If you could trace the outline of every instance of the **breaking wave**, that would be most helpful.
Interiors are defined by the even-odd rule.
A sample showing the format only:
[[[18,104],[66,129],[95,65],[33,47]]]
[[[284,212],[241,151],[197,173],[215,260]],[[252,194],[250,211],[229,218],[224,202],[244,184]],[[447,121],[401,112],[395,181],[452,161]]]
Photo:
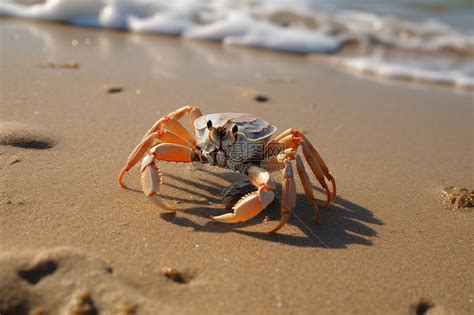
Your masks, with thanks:
[[[240,45],[301,54],[332,54],[338,64],[356,71],[390,78],[405,79],[445,84],[465,88],[474,88],[474,68],[472,60],[474,53],[474,32],[472,28],[464,29],[430,18],[408,19],[393,15],[354,9],[335,8],[327,9],[316,0],[216,1],[178,0],[173,1],[155,0],[146,1],[114,0],[103,1],[93,0],[49,0],[45,1],[25,0],[18,1],[4,0],[0,4],[0,16],[12,16],[40,20],[55,21],[90,27],[128,30],[135,32],[147,32],[223,42],[226,45]],[[29,1],[34,4],[24,4]]]

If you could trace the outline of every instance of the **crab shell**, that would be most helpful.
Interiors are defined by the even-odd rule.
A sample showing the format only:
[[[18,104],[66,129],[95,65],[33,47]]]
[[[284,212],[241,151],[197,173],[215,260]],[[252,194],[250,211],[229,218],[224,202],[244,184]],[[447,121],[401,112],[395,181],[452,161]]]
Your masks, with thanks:
[[[228,155],[238,160],[242,161],[254,158],[263,151],[260,150],[268,143],[271,136],[276,132],[277,128],[273,125],[264,120],[245,113],[215,113],[202,116],[195,120],[194,124],[197,142],[201,149],[209,153],[217,148],[213,145],[209,139],[209,131],[207,127],[207,122],[211,120],[213,127],[223,127],[230,131],[236,124],[238,128],[238,137],[236,143],[227,151]]]

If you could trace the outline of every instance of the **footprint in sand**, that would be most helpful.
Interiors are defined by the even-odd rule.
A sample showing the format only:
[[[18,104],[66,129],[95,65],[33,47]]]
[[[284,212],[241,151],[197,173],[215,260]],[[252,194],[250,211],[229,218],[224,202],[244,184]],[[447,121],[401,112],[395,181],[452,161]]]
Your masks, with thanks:
[[[0,314],[5,315],[14,314],[18,315],[27,314],[65,314],[70,315],[115,314],[165,314],[173,313],[177,311],[159,302],[145,297],[134,288],[123,282],[120,278],[113,274],[112,268],[102,260],[67,248],[58,248],[46,250],[4,253],[0,254]]]
[[[53,138],[49,136],[44,132],[34,127],[21,123],[0,120],[0,145],[8,145],[16,147],[31,149],[49,149],[53,147],[56,143]]]

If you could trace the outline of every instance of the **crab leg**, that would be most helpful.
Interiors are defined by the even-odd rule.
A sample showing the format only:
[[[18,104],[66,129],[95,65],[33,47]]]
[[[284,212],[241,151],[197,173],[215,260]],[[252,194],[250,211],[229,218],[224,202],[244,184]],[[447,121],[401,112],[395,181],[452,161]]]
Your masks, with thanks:
[[[124,187],[123,180],[124,175],[140,160],[149,148],[155,144],[157,140],[167,143],[172,143],[181,145],[189,147],[190,149],[193,147],[192,144],[170,131],[164,130],[159,130],[156,132],[154,132],[141,141],[137,146],[132,152],[129,157],[126,166],[122,170],[119,176],[119,183],[121,187]]]
[[[190,107],[192,108],[188,111],[189,115],[189,122],[192,127],[193,131],[194,132],[195,132],[195,128],[194,123],[196,119],[202,116],[202,114],[199,108],[195,107]]]
[[[308,174],[305,169],[302,159],[301,159],[300,155],[296,155],[296,164],[298,173],[300,178],[308,201],[311,205],[314,210],[315,220],[315,224],[319,223],[319,209],[315,201],[315,200],[312,187]]]
[[[162,129],[166,127],[181,137],[193,144],[195,144],[195,140],[192,136],[182,125],[178,120],[182,118],[185,113],[189,113],[189,119],[190,123],[194,131],[194,120],[203,115],[197,107],[185,106],[165,116],[157,121],[147,132],[144,137],[144,138],[156,131]]]
[[[327,199],[326,204],[322,207],[327,207],[330,203],[332,199],[331,194],[327,185],[319,164],[316,159],[311,153],[309,148],[306,142],[301,142],[303,153],[313,173],[314,174],[321,185],[325,190],[327,195]]]
[[[265,146],[264,151],[264,155],[268,155],[268,151],[273,145],[278,144],[284,144],[284,148],[286,149],[290,147],[285,144],[291,141],[293,137],[290,135],[295,135],[296,130],[295,130],[291,128],[286,130],[278,136]],[[291,145],[293,147],[297,146],[297,142]],[[281,152],[274,152],[276,153],[271,152],[270,154],[276,154]]]
[[[193,137],[184,127],[177,119],[174,118],[164,119],[164,127],[165,127],[187,141],[193,145],[196,145],[196,141]]]
[[[308,146],[311,152],[319,163],[321,170],[328,180],[331,182],[332,186],[332,194],[333,194],[332,198],[336,197],[336,184],[335,180],[331,174],[330,175],[329,170],[324,161],[317,150],[314,147],[304,134],[299,134],[299,135],[302,139]]]
[[[296,153],[294,149],[292,148],[288,148],[277,154],[266,157],[265,159],[261,161],[260,165],[266,169],[269,170],[281,170],[284,166],[284,161],[287,159],[293,160],[295,157]]]
[[[160,119],[159,119],[145,135],[137,146],[132,152],[129,157],[126,165],[119,174],[119,183],[121,187],[124,187],[123,180],[124,175],[140,160],[148,149],[155,144],[156,140],[160,140],[166,143],[173,143],[187,146],[191,148],[196,148],[196,141],[182,125],[178,120],[183,117],[184,114],[189,113],[189,120],[194,130],[194,120],[203,115],[197,107],[184,106]],[[170,130],[162,130],[165,127]]]
[[[257,215],[271,203],[274,199],[275,184],[269,173],[263,169],[255,167],[250,169],[248,175],[249,181],[259,189],[243,197],[233,207],[233,213],[227,213],[216,217],[212,216],[210,217],[215,221],[226,223],[234,223],[247,221]]]
[[[285,166],[283,170],[282,192],[281,195],[281,216],[279,224],[275,228],[270,231],[270,233],[275,233],[285,225],[288,221],[293,209],[296,204],[296,188],[295,184],[293,171],[291,163],[288,159],[285,162]]]
[[[287,136],[291,134],[296,135],[298,135],[303,132],[302,131],[291,128],[289,128],[276,137],[273,141],[276,142],[282,142],[279,140],[281,140]]]
[[[192,161],[193,152],[190,148],[178,144],[164,143],[153,147],[150,151],[151,155],[147,155],[142,161],[141,168],[141,181],[144,194],[149,197],[150,200],[162,209],[175,212],[175,210],[164,203],[157,195],[161,181],[161,175],[158,168],[155,163],[155,159],[159,161],[190,162]]]
[[[150,134],[160,129],[162,129],[164,120],[172,118],[177,119],[179,120],[186,112],[190,110],[190,106],[184,106],[180,108],[157,120],[154,124],[146,133],[144,137],[144,138]]]
[[[326,191],[327,195],[327,201],[324,207],[326,207],[330,204],[334,197],[336,192],[336,184],[334,179],[330,173],[326,165],[317,151],[302,132],[297,130],[292,129],[288,129],[276,138],[278,142],[282,144],[287,148],[297,148],[300,144],[302,147],[304,155],[313,172],[321,185]],[[333,190],[332,195],[330,192],[325,180],[325,176],[331,182]]]

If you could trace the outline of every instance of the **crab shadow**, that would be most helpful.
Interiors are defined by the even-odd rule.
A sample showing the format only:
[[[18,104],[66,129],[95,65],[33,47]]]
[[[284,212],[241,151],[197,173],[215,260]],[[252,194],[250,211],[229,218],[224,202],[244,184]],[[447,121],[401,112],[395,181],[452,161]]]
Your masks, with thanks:
[[[266,241],[282,243],[294,246],[304,247],[345,248],[349,245],[356,244],[369,246],[373,245],[372,240],[378,233],[371,227],[383,225],[382,221],[375,217],[371,211],[342,197],[338,196],[328,208],[320,208],[320,223],[315,225],[313,211],[303,194],[298,194],[296,207],[287,224],[295,226],[302,232],[297,235],[285,234],[284,227],[278,234],[268,234],[267,230],[276,225],[280,217],[279,191],[282,187],[277,187],[277,192],[275,200],[271,205],[256,217],[246,222],[234,224],[223,224],[209,220],[210,215],[219,215],[230,211],[223,208],[220,194],[223,187],[218,182],[226,181],[230,184],[242,179],[242,175],[234,173],[219,173],[207,172],[206,177],[192,180],[176,176],[168,173],[167,177],[172,179],[174,183],[163,184],[196,197],[191,199],[168,195],[162,195],[163,199],[173,200],[179,203],[191,205],[182,211],[187,214],[208,219],[207,223],[200,224],[186,217],[173,214],[161,214],[163,219],[173,224],[184,227],[191,228],[195,231],[215,233],[225,233],[232,232]],[[265,231],[255,231],[255,227],[249,231],[246,227],[254,226],[268,219],[269,222],[265,226]],[[324,193],[320,188],[314,187],[320,193]],[[220,209],[216,209],[216,205],[221,205]],[[211,177],[215,177],[216,181]]]

